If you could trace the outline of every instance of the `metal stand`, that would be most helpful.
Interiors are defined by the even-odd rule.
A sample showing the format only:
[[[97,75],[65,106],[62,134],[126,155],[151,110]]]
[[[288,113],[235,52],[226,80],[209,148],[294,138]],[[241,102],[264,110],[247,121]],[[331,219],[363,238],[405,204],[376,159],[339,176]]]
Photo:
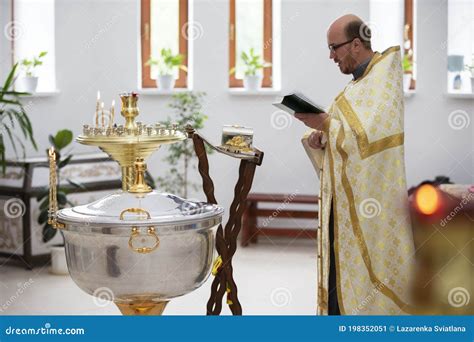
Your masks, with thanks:
[[[230,152],[219,146],[213,145],[197,133],[189,124],[186,129],[189,138],[193,140],[195,151],[199,161],[198,166],[199,171],[203,180],[203,189],[209,203],[217,204],[214,193],[214,185],[209,173],[209,166],[206,149],[205,145],[222,154],[241,160],[239,170],[239,177],[234,190],[234,198],[231,205],[229,215],[229,219],[223,230],[222,224],[218,226],[216,237],[216,249],[218,253],[218,257],[214,265],[213,270],[214,279],[211,288],[211,294],[207,306],[207,315],[219,315],[222,309],[222,300],[225,293],[227,293],[227,303],[233,315],[242,315],[242,308],[238,298],[238,289],[233,277],[232,259],[237,247],[237,239],[241,226],[241,219],[245,206],[247,196],[251,188],[255,172],[256,166],[261,165],[264,153],[256,149],[251,153],[236,153]]]

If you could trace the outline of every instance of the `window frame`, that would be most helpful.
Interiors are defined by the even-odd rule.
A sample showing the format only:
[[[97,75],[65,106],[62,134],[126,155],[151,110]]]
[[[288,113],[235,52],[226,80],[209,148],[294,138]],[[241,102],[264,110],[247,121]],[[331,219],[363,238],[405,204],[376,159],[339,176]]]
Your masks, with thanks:
[[[157,88],[157,80],[151,78],[150,71],[151,66],[145,65],[151,54],[151,41],[150,36],[151,28],[150,24],[151,18],[151,0],[141,0],[140,34],[141,46],[141,88]],[[188,68],[188,32],[189,26],[188,22],[189,14],[189,5],[188,0],[179,0],[179,54],[184,55],[183,65]],[[179,75],[175,82],[175,88],[187,88],[188,82],[187,78],[188,74],[185,70],[179,69]]]
[[[414,74],[414,58],[415,54],[414,29],[414,0],[404,0],[404,26],[403,30],[404,30],[403,34],[404,42],[408,40],[412,43],[409,49],[407,49],[403,46],[404,55],[409,53],[409,51],[411,48],[412,52],[410,57],[412,64],[412,70],[407,73],[412,74],[409,90],[414,90],[416,86],[416,80],[413,78]]]
[[[271,63],[273,62],[273,0],[263,0],[264,11],[263,26],[263,58],[266,62]],[[229,70],[235,68],[237,59],[236,52],[236,0],[230,0],[229,27]],[[263,69],[263,73],[262,88],[273,88],[273,65]],[[243,80],[235,78],[235,73],[229,75],[229,88],[243,88]]]

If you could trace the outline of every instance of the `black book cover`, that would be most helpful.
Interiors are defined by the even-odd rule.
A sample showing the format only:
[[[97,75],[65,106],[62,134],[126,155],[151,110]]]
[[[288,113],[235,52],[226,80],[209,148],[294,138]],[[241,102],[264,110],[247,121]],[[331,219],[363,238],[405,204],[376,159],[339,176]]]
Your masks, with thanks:
[[[298,113],[313,113],[318,114],[323,113],[326,111],[321,107],[314,104],[307,98],[301,94],[297,94],[293,93],[283,97],[280,102],[273,103],[273,105],[291,114]]]

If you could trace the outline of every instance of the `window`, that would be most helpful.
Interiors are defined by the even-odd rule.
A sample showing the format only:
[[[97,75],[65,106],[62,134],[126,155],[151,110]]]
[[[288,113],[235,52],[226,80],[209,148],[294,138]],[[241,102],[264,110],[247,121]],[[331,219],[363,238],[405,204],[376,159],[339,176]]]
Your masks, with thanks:
[[[404,73],[411,75],[410,83],[407,87],[411,90],[415,89],[416,79],[416,69],[414,49],[414,20],[415,0],[404,0],[404,17],[403,40],[403,58],[405,59],[403,65],[406,65],[406,61],[411,66],[410,70],[404,70]]]
[[[379,0],[370,0],[370,19],[369,23],[372,33],[372,49],[381,52],[391,46],[401,46],[402,56],[405,60],[404,67],[404,91],[415,89],[416,79],[416,37],[415,33],[416,23],[416,0],[395,0],[391,1]]]
[[[230,16],[229,39],[229,70],[236,69],[229,77],[229,87],[242,87],[245,72],[243,63],[240,57],[243,52],[249,53],[251,47],[266,63],[272,63],[273,59],[273,26],[272,28],[273,7],[272,0],[230,0]],[[263,69],[263,76],[262,87],[272,87],[273,83],[272,66]]]
[[[38,85],[36,90],[39,92],[50,92],[56,90],[55,59],[55,0],[14,0],[12,3],[12,21],[8,24],[12,26],[10,30],[12,34],[12,43],[14,58],[14,62],[18,62],[25,58],[30,59],[35,56],[37,56],[43,51],[47,51],[47,55],[42,59],[44,64],[34,69],[34,75],[38,77]]]
[[[160,58],[160,53],[163,48],[170,49],[173,54],[180,54],[184,55],[183,66],[188,67],[188,0],[141,0],[141,52],[142,88],[152,88],[156,87],[156,79],[158,74],[158,70],[156,66],[148,66],[146,63],[150,57],[156,58]],[[188,82],[187,77],[187,73],[183,70],[175,68],[175,74],[176,82],[174,87],[181,88],[186,88]]]
[[[463,0],[448,0],[448,34],[447,43],[448,65],[447,87],[449,93],[474,93],[474,2]],[[470,73],[469,66],[472,68]]]

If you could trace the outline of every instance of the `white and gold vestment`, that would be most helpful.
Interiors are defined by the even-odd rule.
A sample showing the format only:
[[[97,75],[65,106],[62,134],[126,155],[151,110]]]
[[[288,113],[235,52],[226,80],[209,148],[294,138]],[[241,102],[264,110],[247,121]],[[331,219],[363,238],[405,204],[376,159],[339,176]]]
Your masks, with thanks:
[[[328,226],[331,200],[333,204],[338,304],[342,314],[353,315],[392,315],[414,313],[413,308],[409,303],[409,293],[414,257],[413,239],[408,207],[404,159],[404,112],[400,47],[392,47],[381,53],[375,53],[363,76],[347,85],[343,92],[336,97],[328,112],[330,118],[326,120],[323,129],[327,138],[326,146],[322,151],[309,148],[307,140],[310,131],[303,138],[303,144],[318,172],[320,179],[320,208],[318,236],[318,295],[317,308],[318,314],[327,314],[329,263],[329,235]]]

